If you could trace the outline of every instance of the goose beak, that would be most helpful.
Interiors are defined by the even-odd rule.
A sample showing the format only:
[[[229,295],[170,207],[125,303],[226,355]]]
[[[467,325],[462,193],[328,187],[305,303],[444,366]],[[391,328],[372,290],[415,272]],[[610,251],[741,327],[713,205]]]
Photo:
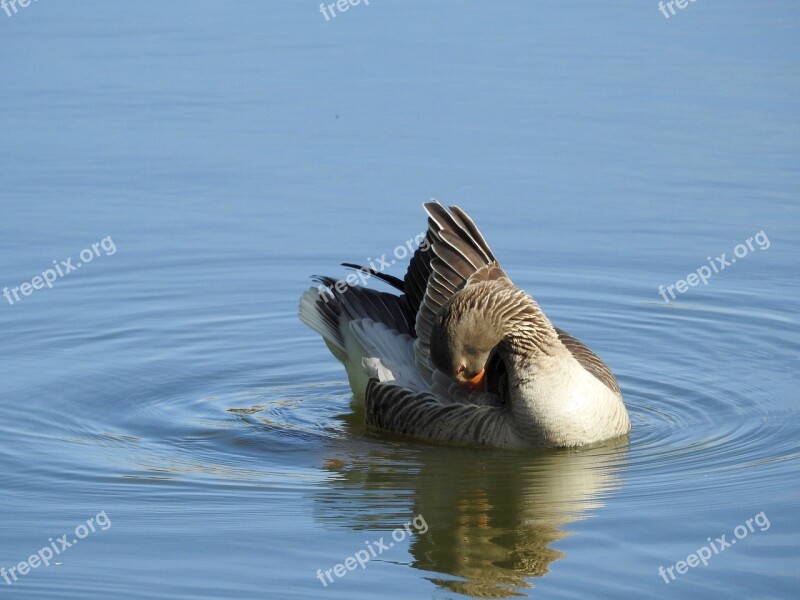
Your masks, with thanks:
[[[460,380],[459,383],[465,390],[473,392],[478,391],[482,392],[486,391],[485,386],[485,369],[482,369],[479,373],[472,378],[467,380]]]

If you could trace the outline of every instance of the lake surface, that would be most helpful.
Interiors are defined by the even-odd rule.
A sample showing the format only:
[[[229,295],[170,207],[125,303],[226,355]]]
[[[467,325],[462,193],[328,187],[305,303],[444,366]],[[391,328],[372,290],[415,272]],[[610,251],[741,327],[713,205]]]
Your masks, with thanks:
[[[799,515],[800,195],[800,5],[699,0],[666,19],[655,2],[465,4],[457,1],[360,4],[326,19],[315,2],[39,2],[0,17],[0,127],[5,153],[0,165],[0,284],[12,297],[0,299],[0,382],[0,568],[16,570],[0,583],[0,597],[17,599],[204,598],[793,598],[800,585]],[[426,227],[421,203],[432,197],[469,211],[513,280],[533,295],[553,321],[595,349],[617,375],[634,424],[629,439],[587,450],[517,453],[424,444],[367,430],[352,399],[343,369],[295,313],[311,274],[344,275],[340,261],[361,262],[389,253]],[[359,555],[364,563],[327,582],[323,573]],[[401,277],[406,264],[400,260],[388,273]]]

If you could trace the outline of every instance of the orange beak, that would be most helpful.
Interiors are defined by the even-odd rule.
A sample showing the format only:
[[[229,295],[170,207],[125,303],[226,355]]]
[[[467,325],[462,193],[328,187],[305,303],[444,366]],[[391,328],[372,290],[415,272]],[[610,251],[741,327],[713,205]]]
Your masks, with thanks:
[[[485,369],[483,369],[476,375],[471,379],[459,382],[462,388],[472,392],[478,391],[482,392],[485,391]]]

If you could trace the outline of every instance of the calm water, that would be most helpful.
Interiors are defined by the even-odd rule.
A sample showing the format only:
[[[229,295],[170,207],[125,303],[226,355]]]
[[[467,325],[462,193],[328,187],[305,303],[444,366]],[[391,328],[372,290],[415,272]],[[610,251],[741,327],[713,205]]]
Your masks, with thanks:
[[[4,152],[0,167],[0,286],[14,288],[65,262],[82,266],[11,304],[0,297],[0,382],[0,565],[18,578],[0,581],[1,598],[448,598],[529,596],[540,598],[791,598],[800,584],[799,446],[800,182],[800,7],[786,3],[699,0],[666,20],[653,2],[510,3],[502,7],[454,2],[361,3],[327,22],[315,2],[55,2],[40,0],[9,17],[0,10],[0,123]],[[344,371],[296,316],[297,299],[314,273],[341,275],[338,263],[380,257],[425,228],[420,204],[432,196],[470,211],[514,281],[532,293],[552,319],[598,352],[617,373],[635,425],[629,441],[578,452],[514,453],[424,445],[364,430],[362,415],[352,409]],[[749,237],[754,249],[666,304],[658,293],[725,253],[728,261]],[[416,516],[409,534],[324,588],[317,575],[391,536]],[[24,575],[18,565],[51,543],[61,552]],[[696,552],[708,553],[707,566],[674,566]],[[716,555],[709,546],[722,535],[737,542]]]

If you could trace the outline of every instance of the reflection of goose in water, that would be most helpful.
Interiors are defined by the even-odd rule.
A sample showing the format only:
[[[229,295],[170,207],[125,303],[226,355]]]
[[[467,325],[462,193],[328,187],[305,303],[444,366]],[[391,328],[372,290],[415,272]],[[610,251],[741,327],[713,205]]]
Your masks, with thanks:
[[[325,489],[317,491],[315,513],[318,520],[361,530],[388,530],[401,526],[412,516],[422,514],[429,531],[414,536],[409,549],[415,568],[436,573],[431,579],[440,587],[475,597],[509,597],[532,585],[527,578],[545,576],[552,562],[566,556],[550,544],[570,534],[563,527],[569,523],[586,517],[588,512],[603,506],[603,497],[620,485],[615,473],[623,467],[627,454],[626,444],[579,451],[541,451],[534,454],[498,454],[466,448],[426,447],[424,452],[403,452],[395,447],[330,460],[325,468],[338,474]]]

